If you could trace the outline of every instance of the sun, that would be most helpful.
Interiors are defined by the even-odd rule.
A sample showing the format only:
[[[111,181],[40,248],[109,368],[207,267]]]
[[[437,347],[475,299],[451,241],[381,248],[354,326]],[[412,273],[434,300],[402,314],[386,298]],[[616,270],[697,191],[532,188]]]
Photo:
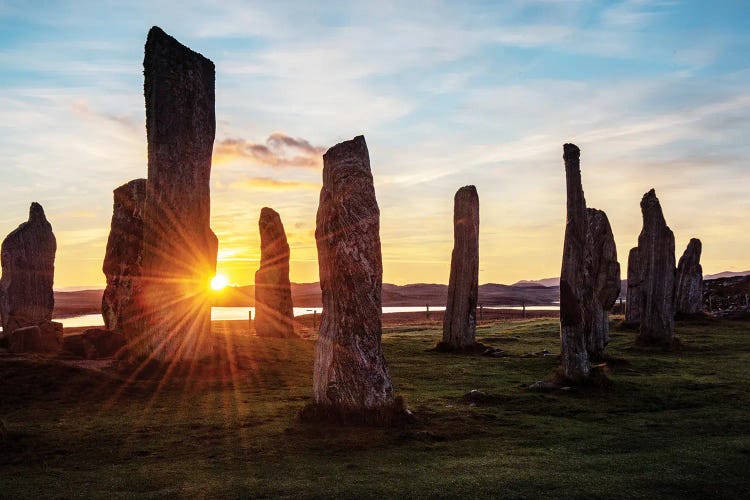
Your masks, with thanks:
[[[229,283],[228,279],[225,275],[218,274],[212,278],[210,284],[211,288],[216,291],[219,291],[225,288]]]

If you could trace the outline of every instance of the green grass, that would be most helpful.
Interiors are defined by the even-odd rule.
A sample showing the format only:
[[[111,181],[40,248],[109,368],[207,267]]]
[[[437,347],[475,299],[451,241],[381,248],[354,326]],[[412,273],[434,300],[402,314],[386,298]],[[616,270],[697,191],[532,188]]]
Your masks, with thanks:
[[[0,449],[0,497],[295,497],[421,497],[630,498],[750,497],[750,368],[750,321],[678,322],[677,329],[684,348],[673,354],[634,347],[635,333],[614,328],[609,354],[629,361],[609,373],[614,385],[606,390],[534,393],[526,389],[533,381],[548,378],[558,362],[555,357],[521,357],[529,353],[560,350],[555,320],[535,320],[480,327],[478,337],[484,343],[505,349],[511,355],[504,358],[471,357],[425,352],[438,341],[439,331],[410,328],[385,330],[384,345],[395,385],[417,417],[416,424],[400,428],[334,427],[299,423],[295,415],[310,400],[313,342],[246,338],[243,322],[218,324],[216,328],[232,358],[220,373],[171,378],[160,387],[145,381],[126,384],[120,379],[40,359],[20,361],[0,358],[0,415],[9,432]],[[486,393],[486,401],[474,407],[466,403],[462,396],[474,388]]]

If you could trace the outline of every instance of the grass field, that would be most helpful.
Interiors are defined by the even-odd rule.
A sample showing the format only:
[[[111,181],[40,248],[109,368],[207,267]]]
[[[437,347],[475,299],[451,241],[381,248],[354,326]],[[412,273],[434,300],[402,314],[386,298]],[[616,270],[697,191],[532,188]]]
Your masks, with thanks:
[[[502,358],[460,356],[426,352],[440,337],[436,328],[415,326],[386,328],[384,344],[394,382],[416,417],[416,423],[397,428],[338,427],[303,424],[295,416],[310,399],[313,341],[260,340],[246,335],[244,322],[218,322],[213,325],[226,354],[221,371],[207,368],[168,377],[161,383],[143,380],[128,382],[116,376],[46,360],[0,358],[0,416],[8,431],[0,450],[0,497],[265,497],[513,497],[664,498],[706,497],[747,498],[750,494],[750,321],[719,321],[677,322],[677,333],[684,345],[679,352],[669,353],[634,348],[634,332],[614,328],[609,354],[627,361],[611,369],[611,389],[538,393],[526,390],[531,383],[549,377],[558,362],[556,357],[524,354],[559,351],[557,321],[537,319],[480,326],[478,339],[509,352]],[[462,397],[474,388],[486,395],[474,406]]]

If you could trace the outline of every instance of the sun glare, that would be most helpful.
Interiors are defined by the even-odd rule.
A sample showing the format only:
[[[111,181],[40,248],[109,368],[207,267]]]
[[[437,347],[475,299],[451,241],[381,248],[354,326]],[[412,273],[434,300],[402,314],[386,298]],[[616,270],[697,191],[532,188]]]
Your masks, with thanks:
[[[223,275],[219,274],[212,278],[210,285],[213,290],[219,291],[225,288],[229,283],[227,277]]]

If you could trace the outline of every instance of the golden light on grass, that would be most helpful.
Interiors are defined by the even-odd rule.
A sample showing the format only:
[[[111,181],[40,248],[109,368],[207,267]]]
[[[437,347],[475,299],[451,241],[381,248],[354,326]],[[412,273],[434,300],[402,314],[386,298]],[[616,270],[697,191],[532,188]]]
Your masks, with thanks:
[[[224,289],[229,283],[228,278],[224,275],[218,274],[212,278],[210,284],[211,289],[215,291],[219,291]]]

